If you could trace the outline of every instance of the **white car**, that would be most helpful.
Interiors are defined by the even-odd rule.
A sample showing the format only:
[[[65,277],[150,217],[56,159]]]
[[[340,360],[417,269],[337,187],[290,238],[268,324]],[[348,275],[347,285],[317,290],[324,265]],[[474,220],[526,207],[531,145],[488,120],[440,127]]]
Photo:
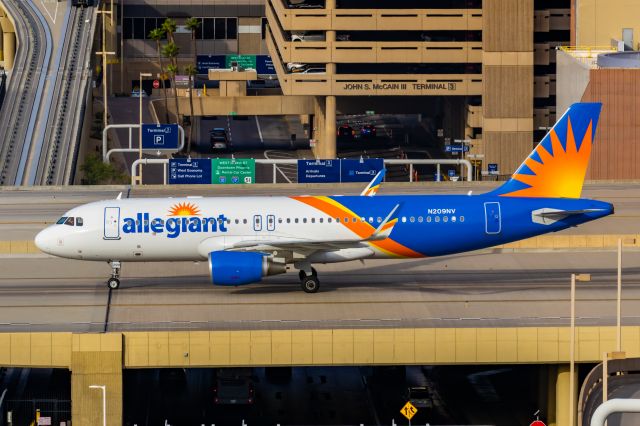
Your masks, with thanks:
[[[296,42],[309,41],[313,42],[314,41],[326,41],[325,33],[319,32],[293,31],[291,31],[291,41]]]

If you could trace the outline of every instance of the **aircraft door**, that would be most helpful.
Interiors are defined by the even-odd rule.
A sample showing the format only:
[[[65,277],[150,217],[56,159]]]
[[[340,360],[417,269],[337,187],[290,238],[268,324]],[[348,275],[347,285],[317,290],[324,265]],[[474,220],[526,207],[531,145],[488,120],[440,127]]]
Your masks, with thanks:
[[[485,232],[488,234],[497,234],[501,232],[501,211],[499,202],[484,202],[485,214]]]
[[[267,215],[267,230],[270,231],[275,231],[275,222],[276,224],[275,216],[273,215]]]
[[[253,223],[254,231],[258,232],[262,231],[262,216],[260,215],[254,215],[253,219]]]
[[[120,207],[105,207],[104,212],[104,239],[109,240],[120,239],[119,231],[120,213]]]

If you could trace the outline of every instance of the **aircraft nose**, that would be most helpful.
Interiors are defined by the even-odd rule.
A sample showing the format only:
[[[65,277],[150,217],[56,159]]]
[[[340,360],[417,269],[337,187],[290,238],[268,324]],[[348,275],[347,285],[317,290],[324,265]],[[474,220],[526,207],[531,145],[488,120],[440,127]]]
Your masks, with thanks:
[[[39,232],[36,236],[34,242],[38,249],[45,253],[52,254],[53,250],[55,246],[55,236],[50,228],[46,228]]]

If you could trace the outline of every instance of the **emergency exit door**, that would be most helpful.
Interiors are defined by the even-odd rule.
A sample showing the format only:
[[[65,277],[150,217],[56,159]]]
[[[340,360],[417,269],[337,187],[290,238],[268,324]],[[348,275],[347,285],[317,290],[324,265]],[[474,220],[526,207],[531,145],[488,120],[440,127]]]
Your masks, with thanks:
[[[501,211],[499,202],[488,202],[484,203],[485,213],[485,230],[487,234],[497,234],[501,232]]]

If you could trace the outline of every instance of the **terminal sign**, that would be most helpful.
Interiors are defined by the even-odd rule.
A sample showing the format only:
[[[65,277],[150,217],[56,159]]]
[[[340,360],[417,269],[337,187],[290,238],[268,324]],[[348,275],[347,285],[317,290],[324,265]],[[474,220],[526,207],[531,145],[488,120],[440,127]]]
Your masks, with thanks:
[[[152,125],[146,124],[142,124],[142,148],[146,150],[176,150],[179,145],[179,133],[177,124],[156,124]]]
[[[170,159],[169,166],[169,184],[211,184],[211,159],[187,159],[181,158],[179,159]]]
[[[335,183],[340,182],[340,160],[326,159],[328,160],[298,160],[298,183]]]
[[[360,160],[356,159],[342,159],[340,171],[341,182],[370,182],[384,167],[384,159],[364,159]]]
[[[382,83],[368,82],[343,82],[341,89],[342,91],[373,92],[403,92],[408,90],[413,91],[440,92],[449,92],[456,91],[458,87],[457,82],[443,82],[439,81],[437,82],[416,83],[412,82],[386,82]]]

